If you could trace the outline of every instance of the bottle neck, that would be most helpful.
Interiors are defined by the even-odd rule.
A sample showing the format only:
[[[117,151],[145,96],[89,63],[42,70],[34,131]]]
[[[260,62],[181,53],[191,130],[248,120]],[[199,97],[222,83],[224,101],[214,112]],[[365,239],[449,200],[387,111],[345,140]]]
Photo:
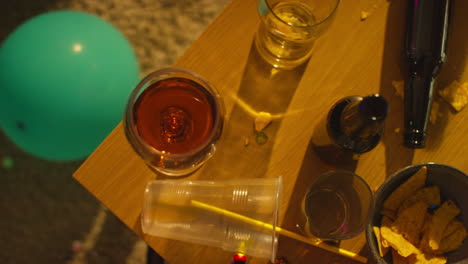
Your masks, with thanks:
[[[445,59],[445,53],[447,46],[447,37],[451,0],[439,0],[435,1],[427,0],[409,0],[408,5],[407,22],[406,43],[405,47],[408,66],[408,74],[405,81],[404,111],[404,141],[405,145],[411,148],[423,148],[425,144],[426,131],[431,105],[433,89],[434,79],[438,73]]]
[[[432,96],[434,80],[433,78],[421,78],[415,75],[410,75],[405,83],[404,112],[404,143],[407,147],[414,148],[423,148],[425,145],[426,131],[429,118],[432,101]]]

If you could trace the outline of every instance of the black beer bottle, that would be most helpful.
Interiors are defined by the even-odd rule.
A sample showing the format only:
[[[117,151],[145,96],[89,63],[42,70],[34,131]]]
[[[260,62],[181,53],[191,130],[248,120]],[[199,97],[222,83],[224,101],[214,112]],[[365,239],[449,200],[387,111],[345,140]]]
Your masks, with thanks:
[[[379,143],[384,127],[384,121],[388,112],[388,105],[385,99],[378,94],[374,94],[366,97],[354,96],[347,97],[339,101],[332,107],[327,116],[316,128],[312,137],[312,146],[320,158],[327,163],[334,165],[346,165],[356,160],[359,155],[371,150]]]
[[[445,59],[445,52],[446,48],[450,0],[408,0],[408,7],[405,50],[408,71],[405,82],[404,101],[405,112],[404,113],[404,141],[405,145],[411,148],[423,148],[425,144],[426,131],[431,105],[434,81],[437,74]]]

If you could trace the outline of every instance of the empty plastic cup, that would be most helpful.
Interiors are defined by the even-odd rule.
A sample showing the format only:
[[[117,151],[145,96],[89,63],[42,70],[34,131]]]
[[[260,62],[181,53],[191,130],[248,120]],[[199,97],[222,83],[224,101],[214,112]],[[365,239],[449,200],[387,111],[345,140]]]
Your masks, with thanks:
[[[236,179],[225,181],[183,181],[171,180],[159,181],[153,180],[148,183],[145,190],[142,217],[142,229],[144,233],[149,235],[221,248],[227,251],[242,253],[252,256],[274,260],[276,256],[277,242],[277,236],[276,229],[278,217],[278,208],[282,185],[282,178],[272,178],[268,179]]]

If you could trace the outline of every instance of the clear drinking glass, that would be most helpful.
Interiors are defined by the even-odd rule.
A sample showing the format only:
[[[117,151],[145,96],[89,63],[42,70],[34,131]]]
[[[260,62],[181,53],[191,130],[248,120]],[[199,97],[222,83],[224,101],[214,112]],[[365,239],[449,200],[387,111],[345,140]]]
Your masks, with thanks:
[[[307,221],[304,227],[305,232],[310,235],[323,239],[340,240],[347,239],[355,236],[362,232],[370,218],[370,214],[373,204],[373,194],[366,181],[359,176],[349,171],[336,170],[327,172],[323,174],[311,184],[304,198],[303,204],[303,208]]]
[[[324,32],[327,30],[332,21],[341,0],[296,0],[292,1],[282,0],[259,0],[258,9],[261,18],[261,22],[255,38],[256,47],[259,53],[265,60],[276,68],[291,69],[303,63],[310,57],[315,40]]]
[[[141,217],[142,231],[149,235],[221,248],[228,251],[242,253],[252,256],[267,258],[274,261],[278,243],[276,228],[279,214],[278,209],[282,186],[281,178],[268,178],[266,179],[236,179],[221,181],[203,181],[157,180],[150,181],[145,189],[143,208]]]
[[[180,176],[190,174],[199,168],[211,157],[215,150],[215,145],[221,134],[223,126],[223,106],[222,101],[216,89],[201,77],[187,70],[178,68],[168,68],[156,71],[150,74],[141,81],[133,91],[128,101],[124,118],[124,128],[127,139],[135,151],[156,171],[169,176]]]

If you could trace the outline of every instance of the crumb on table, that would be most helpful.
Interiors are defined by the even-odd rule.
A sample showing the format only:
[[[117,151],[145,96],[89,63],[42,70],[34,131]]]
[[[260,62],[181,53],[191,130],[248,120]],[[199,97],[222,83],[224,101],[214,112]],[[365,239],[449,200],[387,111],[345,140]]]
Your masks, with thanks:
[[[243,143],[246,148],[250,143],[250,142],[249,138],[245,137],[243,137]]]
[[[404,80],[397,81],[395,80],[393,81],[392,82],[392,86],[394,87],[395,91],[395,95],[397,95],[399,97],[403,97],[404,95],[404,84],[405,86]]]
[[[431,124],[435,124],[439,116],[439,112],[440,106],[439,102],[438,102],[434,100],[432,103],[432,105],[430,113],[429,120]]]
[[[461,84],[457,81],[455,80],[448,86],[441,90],[439,90],[439,95],[448,103],[458,112],[462,110],[468,102],[468,82]]]
[[[361,13],[360,17],[361,21],[362,21],[366,20],[369,16],[370,13],[365,11],[361,11]]]
[[[271,123],[273,118],[271,114],[267,112],[259,112],[255,117],[254,123],[255,127],[255,131],[259,132],[263,130]]]

